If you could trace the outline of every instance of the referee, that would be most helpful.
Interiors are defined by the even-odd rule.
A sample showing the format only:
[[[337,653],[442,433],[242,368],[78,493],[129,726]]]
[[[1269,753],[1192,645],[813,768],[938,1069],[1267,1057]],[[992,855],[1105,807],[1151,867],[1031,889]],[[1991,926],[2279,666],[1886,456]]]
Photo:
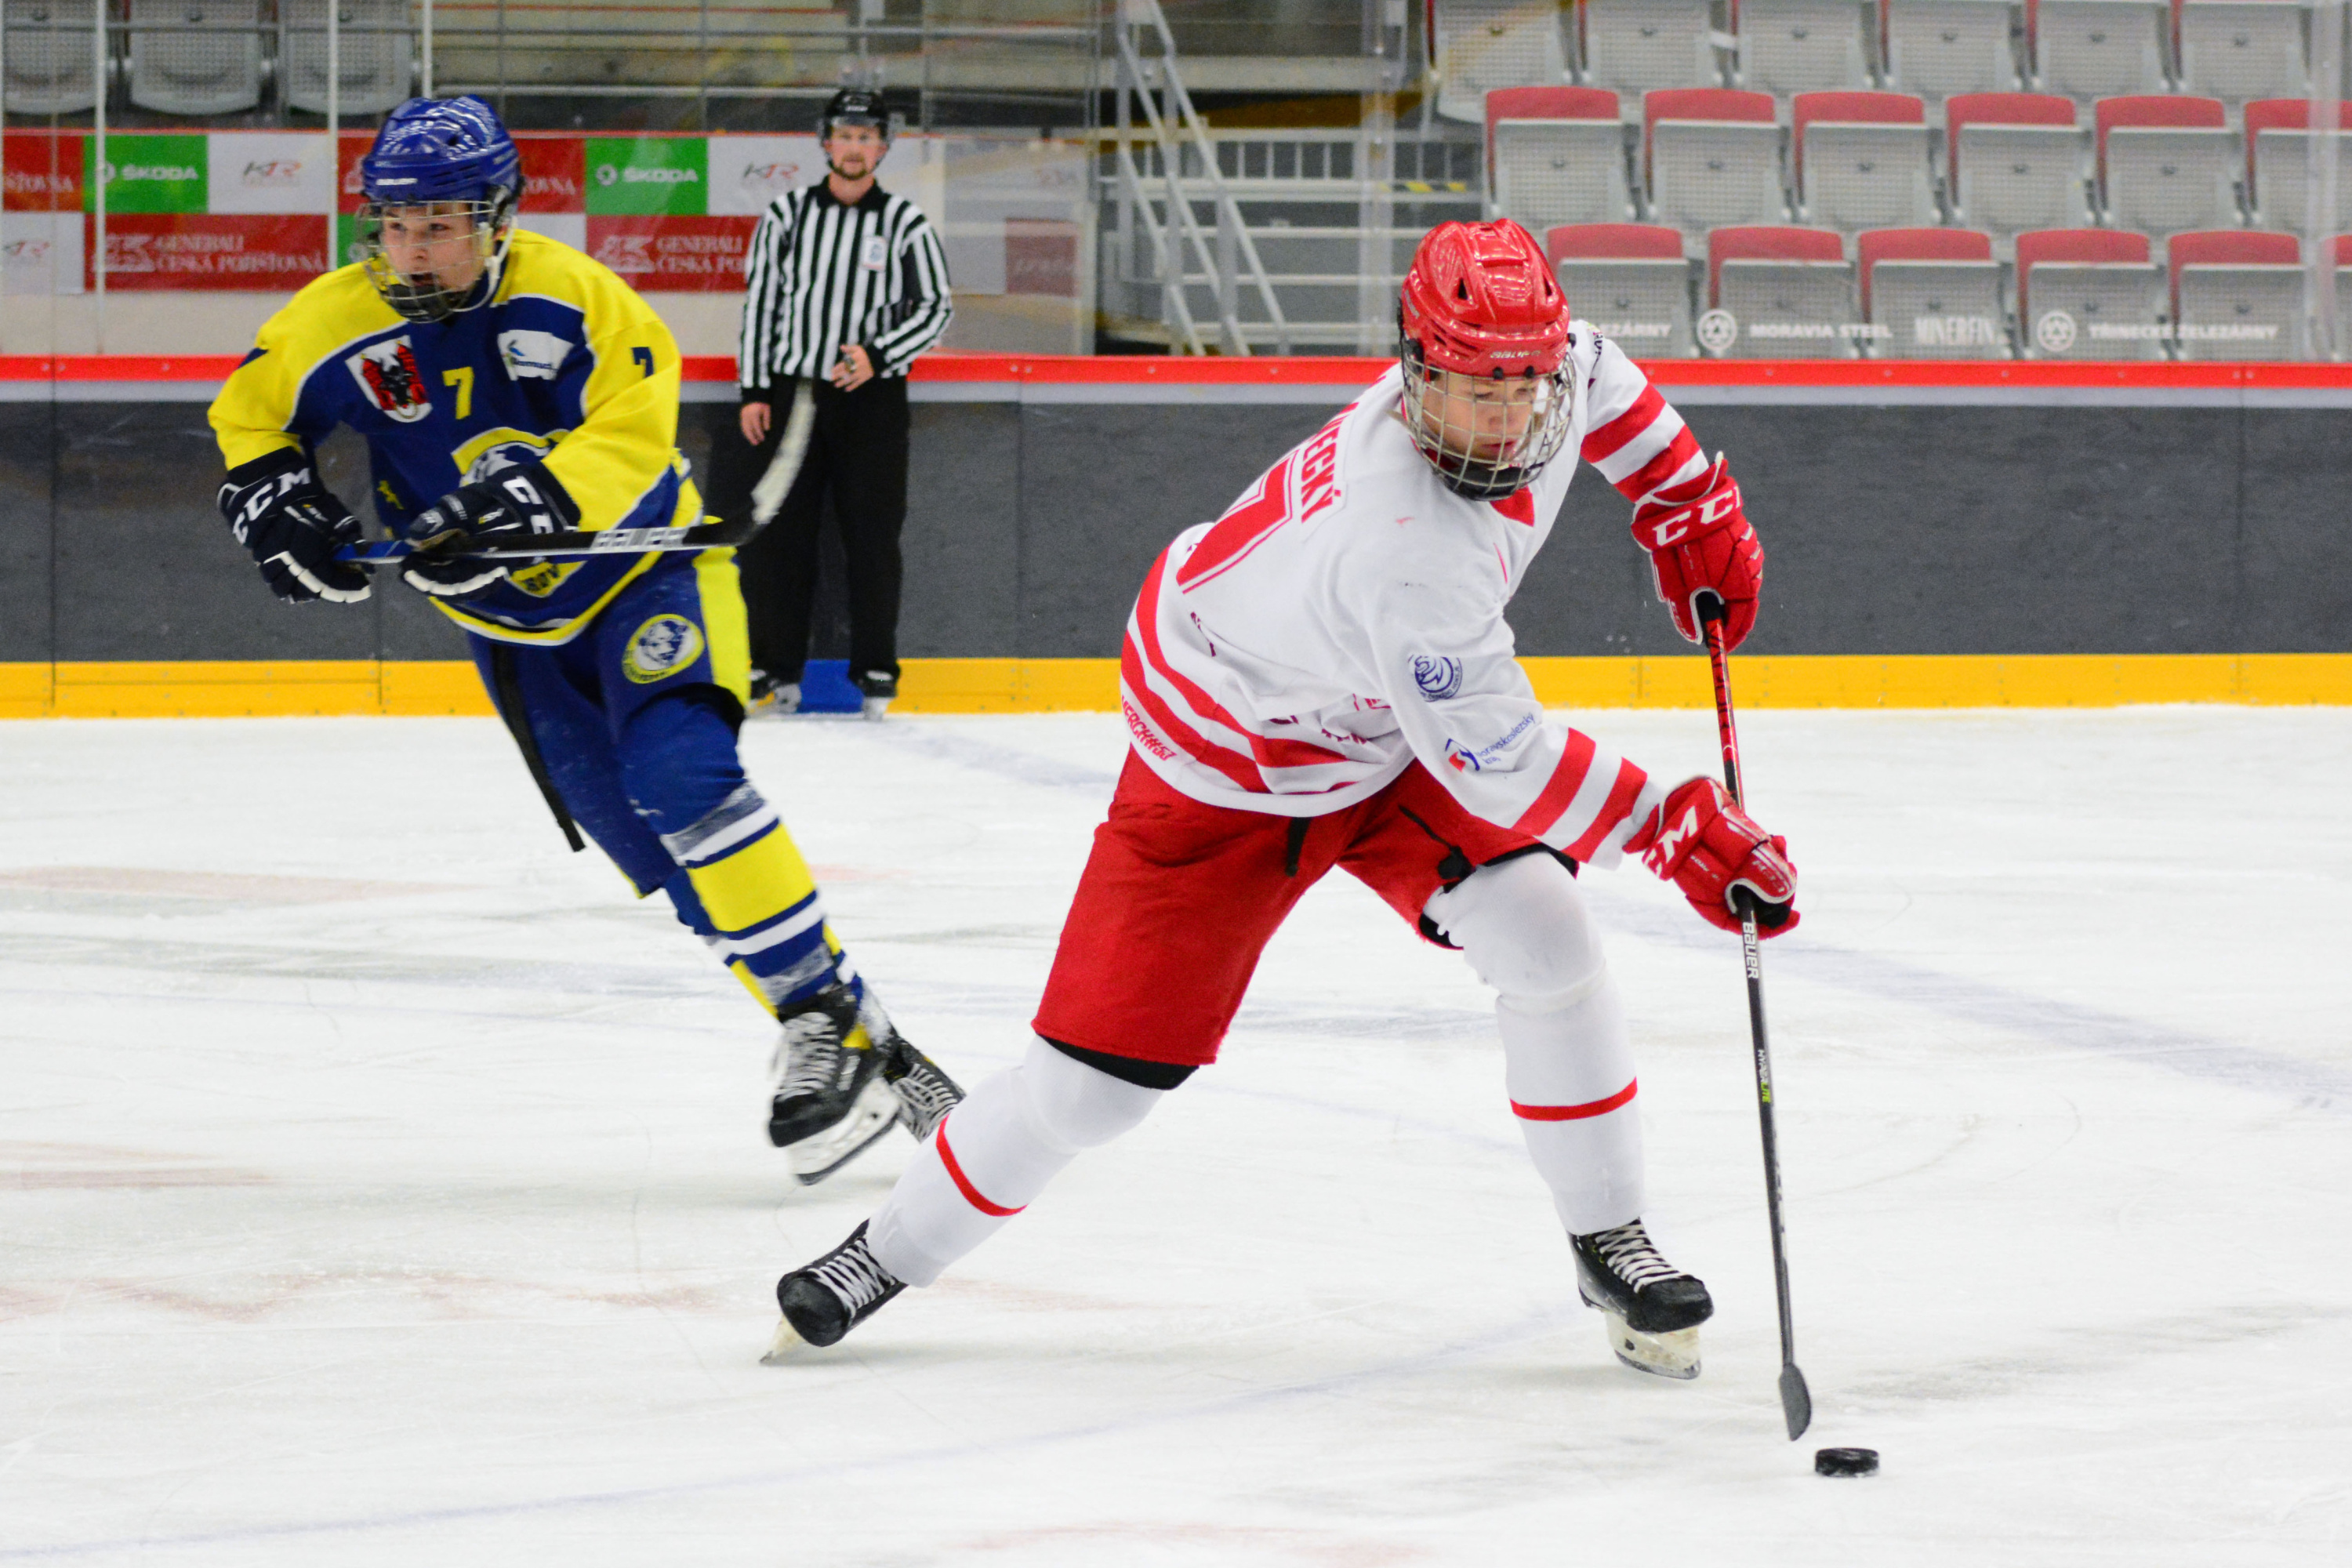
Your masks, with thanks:
[[[933,227],[911,201],[877,187],[875,174],[887,151],[888,118],[882,93],[853,87],[835,93],[824,109],[818,129],[830,172],[824,181],[776,198],[750,240],[738,361],[740,397],[738,430],[714,433],[709,509],[721,518],[748,515],[752,489],[774,457],[795,396],[813,389],[815,420],[803,463],[776,518],[738,555],[750,628],[753,708],[796,711],[809,648],[823,503],[829,490],[844,542],[851,626],[850,668],[868,718],[879,718],[898,691],[897,626],[903,574],[899,541],[906,512],[908,437],[908,365],[947,330],[952,310],[944,253]]]

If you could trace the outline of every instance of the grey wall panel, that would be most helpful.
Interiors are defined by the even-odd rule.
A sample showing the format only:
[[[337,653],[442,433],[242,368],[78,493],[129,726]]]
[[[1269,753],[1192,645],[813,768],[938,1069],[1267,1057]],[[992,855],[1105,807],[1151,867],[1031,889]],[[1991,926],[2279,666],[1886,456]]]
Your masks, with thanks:
[[[2241,600],[2250,647],[2290,652],[2338,651],[2352,646],[2352,487],[2346,469],[2352,459],[2352,414],[2342,411],[2256,411],[2246,421]]]
[[[1750,650],[1759,653],[2142,653],[2213,650],[2235,647],[2235,605],[2230,590],[2237,503],[2239,412],[2221,409],[1799,408],[1715,407],[1695,417],[1708,450],[1726,449],[1767,550],[1767,602]]]
[[[2352,648],[2352,528],[2345,521],[2347,410],[2194,407],[1714,405],[1691,411],[1705,447],[1728,451],[1768,549],[1766,605],[1751,650],[1789,654],[2339,651]],[[1113,657],[1140,576],[1175,532],[1218,514],[1266,466],[1329,416],[1318,405],[937,403],[916,405],[901,647],[908,657]],[[218,466],[199,404],[0,405],[0,524],[18,545],[0,583],[0,658],[24,659],[463,658],[457,629],[389,575],[369,605],[284,607],[271,599],[212,507]],[[1664,654],[1685,650],[1654,598],[1646,560],[1629,538],[1627,503],[1588,469],[1511,607],[1525,655]],[[320,454],[328,482],[356,505],[365,492],[364,453],[344,436]],[[730,405],[688,408],[680,440],[698,468]],[[837,584],[820,592],[816,654],[838,656],[845,629]]]
[[[52,573],[54,538],[52,405],[46,403],[0,403],[0,661],[41,662],[53,658]]]
[[[370,605],[282,605],[268,591],[248,556],[232,539],[214,502],[222,467],[200,404],[56,404],[58,438],[57,658],[69,660],[255,659],[358,659],[376,654],[376,617]]]
[[[1024,526],[1021,642],[1011,651],[1032,658],[1116,656],[1137,587],[1152,561],[1179,531],[1219,516],[1258,473],[1322,425],[1333,410],[1295,405],[1050,405],[1023,407],[1020,504]]]
[[[1011,404],[940,404],[913,406],[908,529],[904,537],[906,573],[900,637],[901,657],[980,657],[982,648],[999,656],[1018,647],[1023,547],[1020,508],[1023,428],[1018,408]]]

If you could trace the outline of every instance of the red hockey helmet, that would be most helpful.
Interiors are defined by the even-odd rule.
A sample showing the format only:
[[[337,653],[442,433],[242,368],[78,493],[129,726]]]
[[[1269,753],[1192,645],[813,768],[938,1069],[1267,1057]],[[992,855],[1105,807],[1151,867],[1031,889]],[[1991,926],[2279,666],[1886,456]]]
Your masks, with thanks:
[[[1559,452],[1572,422],[1573,388],[1566,370],[1570,314],[1566,299],[1540,247],[1525,227],[1507,220],[1442,224],[1423,237],[1402,283],[1400,306],[1401,354],[1406,374],[1404,416],[1417,446],[1450,488],[1473,499],[1494,499],[1522,489]]]

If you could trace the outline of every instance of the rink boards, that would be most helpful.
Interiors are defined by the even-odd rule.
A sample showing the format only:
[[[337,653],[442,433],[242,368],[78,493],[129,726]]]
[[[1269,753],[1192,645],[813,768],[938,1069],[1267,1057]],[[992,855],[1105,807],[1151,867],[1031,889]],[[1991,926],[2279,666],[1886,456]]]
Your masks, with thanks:
[[[1764,613],[1742,661],[1748,701],[1780,706],[2064,706],[2161,701],[2352,702],[2352,536],[2341,520],[2352,369],[2330,366],[1781,363],[1670,363],[1651,369],[1709,449],[1727,451],[1769,553]],[[1381,371],[1381,362],[938,355],[918,365],[902,637],[908,710],[1000,711],[1115,707],[1118,640],[1136,584],[1170,536],[1210,516]],[[276,605],[213,510],[217,466],[204,408],[231,360],[0,359],[0,513],[15,548],[0,578],[0,714],[487,712],[455,631],[415,595],[394,589],[356,608]],[[1548,700],[1589,706],[1684,706],[1706,701],[1706,676],[1654,602],[1622,497],[1587,473],[1511,610],[1522,653]],[[681,443],[698,464],[735,416],[731,364],[692,360]],[[364,451],[345,435],[322,453],[330,486],[354,501],[367,489]],[[846,621],[836,587],[820,604],[817,657],[844,652]]]

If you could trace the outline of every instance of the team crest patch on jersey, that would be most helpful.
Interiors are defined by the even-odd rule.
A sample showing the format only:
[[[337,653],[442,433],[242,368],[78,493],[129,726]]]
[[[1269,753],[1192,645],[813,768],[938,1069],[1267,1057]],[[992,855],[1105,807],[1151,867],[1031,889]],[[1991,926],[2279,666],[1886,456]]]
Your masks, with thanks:
[[[878,271],[884,268],[887,261],[887,243],[883,237],[877,235],[867,237],[863,244],[861,257],[861,266],[866,270]]]
[[[1444,700],[1458,695],[1464,683],[1464,666],[1458,658],[1444,656],[1415,655],[1411,663],[1416,686],[1424,699],[1433,702]]]
[[[535,379],[554,380],[573,345],[556,334],[533,330],[512,330],[497,334],[499,355],[510,380]]]
[[[693,664],[702,653],[705,638],[697,625],[680,615],[666,613],[649,618],[632,634],[623,658],[624,672],[633,683],[647,684],[658,681]]]
[[[415,423],[430,414],[432,405],[408,338],[404,335],[367,346],[346,359],[346,365],[375,407],[389,417],[400,423]]]

